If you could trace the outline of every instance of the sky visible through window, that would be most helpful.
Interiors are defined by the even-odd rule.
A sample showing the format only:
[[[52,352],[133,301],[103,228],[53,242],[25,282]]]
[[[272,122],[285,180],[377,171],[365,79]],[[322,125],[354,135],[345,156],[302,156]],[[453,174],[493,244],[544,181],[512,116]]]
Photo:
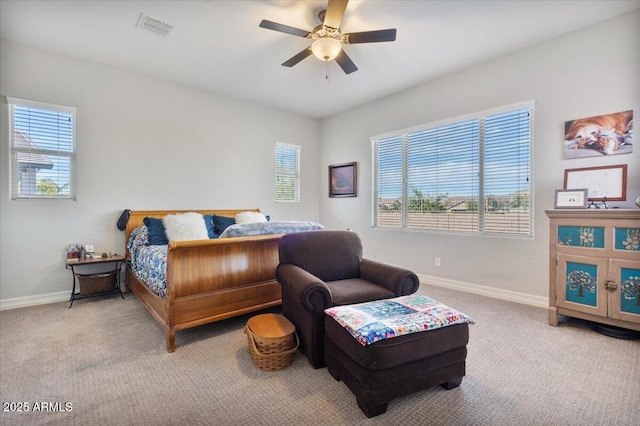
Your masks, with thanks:
[[[407,134],[407,176],[409,197],[413,188],[419,189],[423,194],[431,196],[444,195],[451,197],[478,197],[480,165],[480,145],[482,132],[484,136],[484,179],[485,195],[506,195],[529,189],[530,137],[529,108],[518,110],[466,121],[419,131]],[[378,197],[385,199],[400,199],[402,195],[402,164],[403,156],[401,135],[379,140],[378,170],[379,182],[384,182],[378,189]]]

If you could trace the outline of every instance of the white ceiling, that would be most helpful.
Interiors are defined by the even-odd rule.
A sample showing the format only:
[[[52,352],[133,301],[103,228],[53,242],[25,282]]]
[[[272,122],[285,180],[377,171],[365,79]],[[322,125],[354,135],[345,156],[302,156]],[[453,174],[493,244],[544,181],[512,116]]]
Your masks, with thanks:
[[[547,40],[640,7],[640,0],[582,1],[578,0],[418,1],[380,0],[350,1],[341,26],[342,33],[397,28],[396,42],[347,45],[345,50],[360,70],[346,76],[334,61],[328,63],[329,81],[325,79],[326,65],[311,55],[293,68],[281,67],[281,63],[310,45],[309,40],[257,27],[261,20],[265,19],[310,31],[318,24],[317,11],[326,8],[326,1],[271,0],[267,1],[110,1],[0,0],[0,34],[2,38],[60,53],[116,66],[214,92],[225,94],[317,118],[325,117],[439,77]],[[174,29],[166,39],[136,27],[141,13],[173,25]],[[606,56],[606,52],[594,52],[594,56]]]

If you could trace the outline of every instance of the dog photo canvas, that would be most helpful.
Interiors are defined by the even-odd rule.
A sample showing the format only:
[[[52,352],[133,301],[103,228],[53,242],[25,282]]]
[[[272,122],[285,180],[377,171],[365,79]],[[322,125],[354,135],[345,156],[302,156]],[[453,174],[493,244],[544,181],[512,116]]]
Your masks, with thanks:
[[[592,117],[578,119],[565,122],[565,128],[564,155],[566,159],[596,156],[631,153],[633,138],[633,111],[629,110]]]

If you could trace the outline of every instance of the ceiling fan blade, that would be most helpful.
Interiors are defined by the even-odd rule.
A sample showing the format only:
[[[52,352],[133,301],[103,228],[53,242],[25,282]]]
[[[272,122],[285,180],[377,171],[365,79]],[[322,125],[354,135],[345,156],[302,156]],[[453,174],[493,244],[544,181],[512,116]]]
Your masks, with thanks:
[[[337,30],[339,28],[347,6],[349,0],[329,0],[328,3],[324,20],[323,24],[327,27]]]
[[[307,57],[312,54],[312,52],[311,47],[308,47],[308,48],[300,52],[288,60],[281,64],[282,66],[291,67],[292,67]]]
[[[343,49],[335,58],[336,61],[345,73],[345,74],[349,74],[358,70],[357,66],[354,63],[349,57]]]
[[[364,43],[382,42],[395,41],[396,37],[396,29],[386,29],[384,30],[370,31],[345,34],[346,38],[345,43],[349,44]]]
[[[263,28],[285,33],[288,34],[301,37],[307,37],[310,32],[296,28],[282,24],[267,20],[262,20],[259,25],[259,26]]]

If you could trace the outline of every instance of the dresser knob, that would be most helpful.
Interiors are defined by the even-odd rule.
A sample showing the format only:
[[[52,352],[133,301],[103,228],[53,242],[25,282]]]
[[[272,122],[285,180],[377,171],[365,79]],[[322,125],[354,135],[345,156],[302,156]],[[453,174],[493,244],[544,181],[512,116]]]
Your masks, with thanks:
[[[606,289],[613,290],[617,289],[617,284],[615,281],[611,280],[606,280],[604,283],[605,290]]]

